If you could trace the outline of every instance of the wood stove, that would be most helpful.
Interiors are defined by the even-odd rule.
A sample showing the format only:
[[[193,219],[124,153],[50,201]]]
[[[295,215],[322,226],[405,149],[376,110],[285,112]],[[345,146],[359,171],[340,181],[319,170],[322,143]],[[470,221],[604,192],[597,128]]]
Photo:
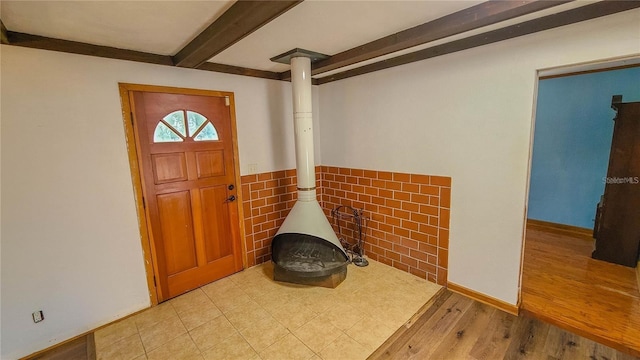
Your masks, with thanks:
[[[297,180],[297,201],[273,239],[271,248],[274,265],[274,280],[279,281],[329,287],[335,287],[346,278],[348,257],[329,222],[317,201],[313,138],[311,83],[311,61],[319,60],[327,56],[300,49],[295,49],[271,59],[273,61],[291,64]]]

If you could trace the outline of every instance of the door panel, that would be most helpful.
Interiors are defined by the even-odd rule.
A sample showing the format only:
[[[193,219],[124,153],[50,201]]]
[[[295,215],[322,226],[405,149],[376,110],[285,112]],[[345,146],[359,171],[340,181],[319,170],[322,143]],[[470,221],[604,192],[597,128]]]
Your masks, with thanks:
[[[170,153],[168,154],[158,154],[152,155],[153,173],[154,171],[155,184],[160,184],[168,182],[180,181],[184,181],[188,180],[187,175],[187,171],[185,155],[184,153]]]
[[[227,201],[227,188],[220,186],[207,188],[201,189],[203,224],[203,229],[205,238],[221,238],[228,237],[230,233],[229,224],[229,213],[226,208],[215,206],[216,204]],[[208,263],[218,259],[231,254],[231,247],[229,242],[225,241],[219,241],[217,242],[210,242],[206,244],[206,259]]]
[[[242,264],[238,211],[238,202],[227,199],[238,196],[234,163],[235,156],[234,152],[230,109],[223,97],[132,91],[130,97],[134,112],[134,128],[136,137],[144,197],[147,201],[146,213],[150,231],[151,249],[158,281],[158,299],[162,301],[241,270]]]
[[[216,176],[221,176],[225,175],[224,158],[224,153],[221,149],[216,151],[210,151],[196,152],[197,174],[198,179],[201,179]]]
[[[159,235],[163,238],[166,254],[166,260],[167,274],[171,275],[197,266],[192,217],[190,195],[188,191],[183,191],[176,193],[163,194],[157,196],[157,203],[162,233]]]

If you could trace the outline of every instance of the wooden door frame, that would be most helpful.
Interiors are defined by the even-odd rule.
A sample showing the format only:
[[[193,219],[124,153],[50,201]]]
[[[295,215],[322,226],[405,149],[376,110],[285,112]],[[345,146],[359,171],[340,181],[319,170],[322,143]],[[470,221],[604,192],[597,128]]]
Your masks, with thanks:
[[[598,59],[581,63],[556,66],[538,69],[535,72],[532,113],[530,130],[529,149],[527,165],[527,172],[525,194],[525,201],[521,243],[520,266],[519,271],[517,305],[518,312],[523,310],[522,295],[522,285],[524,273],[524,262],[529,204],[530,188],[532,165],[536,115],[538,103],[539,84],[540,80],[579,75],[590,73],[610,71],[640,66],[640,57],[637,53],[633,55],[616,57],[612,58]],[[640,286],[640,259],[638,265],[638,282]]]
[[[236,187],[241,190],[241,176],[240,171],[235,108],[234,92],[207,90],[124,83],[118,83],[121,102],[123,123],[125,131],[125,138],[136,206],[137,215],[147,283],[151,305],[154,306],[158,304],[158,288],[154,279],[158,273],[152,250],[153,240],[150,233],[147,213],[143,201],[143,194],[142,181],[137,153],[138,147],[134,133],[133,110],[130,98],[130,92],[135,91],[207,96],[224,97],[229,97],[231,130],[234,155],[234,166]],[[238,218],[240,233],[241,256],[243,268],[247,268],[247,261],[246,240],[244,222],[244,209],[242,195],[242,191],[237,191]]]

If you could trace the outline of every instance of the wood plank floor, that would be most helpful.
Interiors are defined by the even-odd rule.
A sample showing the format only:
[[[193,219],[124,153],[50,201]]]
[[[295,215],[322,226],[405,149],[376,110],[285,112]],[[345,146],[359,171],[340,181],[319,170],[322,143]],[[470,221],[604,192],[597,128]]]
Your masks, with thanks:
[[[89,333],[89,334],[82,336],[49,349],[24,358],[22,360],[95,360],[96,358],[94,337],[93,333]]]
[[[591,254],[594,244],[594,239],[545,227],[529,225],[527,228],[522,285],[522,311],[570,331],[640,357],[640,293],[635,269],[592,259]]]
[[[406,326],[401,328],[368,358],[369,360],[388,359],[474,359],[479,360],[510,359],[527,359],[564,360],[579,359],[602,360],[624,360],[639,359],[528,316],[514,316],[447,290],[445,290],[434,298],[427,308]]]

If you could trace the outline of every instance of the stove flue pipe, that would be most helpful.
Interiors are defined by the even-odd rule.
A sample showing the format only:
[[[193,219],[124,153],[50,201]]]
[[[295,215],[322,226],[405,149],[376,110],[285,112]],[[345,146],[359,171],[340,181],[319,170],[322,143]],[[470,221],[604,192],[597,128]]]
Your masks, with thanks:
[[[302,52],[296,52],[290,58],[293,102],[295,142],[297,178],[297,193],[298,197],[296,202],[277,232],[272,242],[272,249],[280,246],[282,242],[296,241],[302,238],[314,238],[328,244],[329,247],[342,254],[346,264],[348,257],[345,251],[317,200],[313,136],[312,101],[311,58]],[[272,250],[272,257],[278,259],[278,254]]]
[[[295,142],[296,159],[298,200],[303,202],[316,201],[316,184],[313,135],[312,104],[311,59],[308,57],[302,57],[291,57],[291,74],[293,102]]]

